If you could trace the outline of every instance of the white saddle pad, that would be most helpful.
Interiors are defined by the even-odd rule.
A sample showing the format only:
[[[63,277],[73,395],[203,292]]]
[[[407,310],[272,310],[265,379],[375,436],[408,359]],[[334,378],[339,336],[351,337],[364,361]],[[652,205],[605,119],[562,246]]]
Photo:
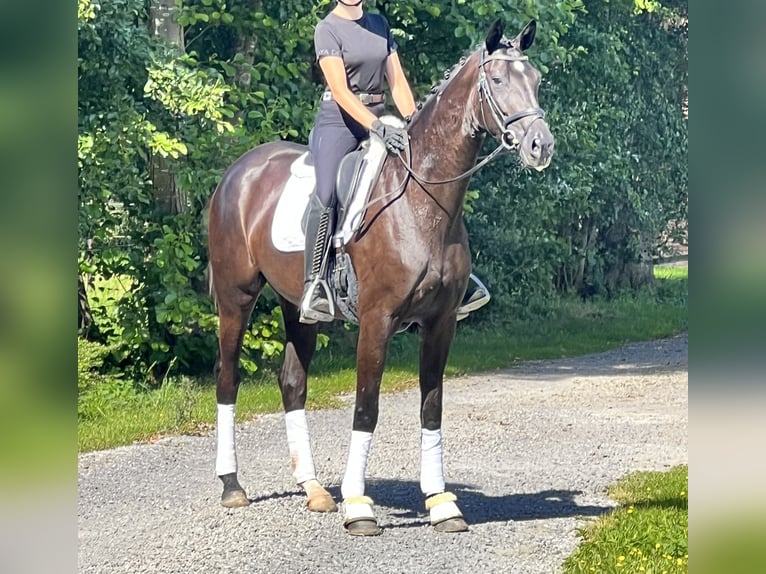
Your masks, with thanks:
[[[293,162],[290,168],[290,176],[281,195],[275,210],[271,231],[272,242],[277,249],[284,252],[304,251],[305,246],[305,236],[301,226],[302,219],[315,185],[315,173],[313,165],[306,164],[310,152],[305,152]],[[386,156],[385,146],[380,138],[371,133],[369,148],[365,157],[366,161],[354,197],[350,200],[345,220],[340,228],[336,230],[334,237],[341,237],[345,246],[361,224],[364,213],[363,209],[372,187],[377,179]],[[380,120],[389,125],[404,126],[403,120],[392,116],[382,116]]]

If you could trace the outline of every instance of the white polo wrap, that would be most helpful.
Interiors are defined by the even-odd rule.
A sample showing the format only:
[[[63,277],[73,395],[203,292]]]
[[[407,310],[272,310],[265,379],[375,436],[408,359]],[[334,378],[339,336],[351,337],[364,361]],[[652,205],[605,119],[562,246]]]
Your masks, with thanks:
[[[443,468],[443,458],[442,435],[441,430],[430,430],[423,428],[421,430],[421,467],[420,484],[423,494],[427,495],[444,492],[445,486]]]
[[[217,404],[217,443],[216,472],[217,476],[221,476],[237,472],[237,463],[235,441],[235,405],[231,405]]]
[[[341,492],[344,499],[364,496],[365,484],[365,475],[372,439],[372,433],[360,431],[352,431],[349,453],[345,472],[341,487]]]
[[[299,484],[315,479],[316,475],[310,443],[309,433],[305,410],[301,409],[285,413],[285,419],[288,445],[294,479]]]

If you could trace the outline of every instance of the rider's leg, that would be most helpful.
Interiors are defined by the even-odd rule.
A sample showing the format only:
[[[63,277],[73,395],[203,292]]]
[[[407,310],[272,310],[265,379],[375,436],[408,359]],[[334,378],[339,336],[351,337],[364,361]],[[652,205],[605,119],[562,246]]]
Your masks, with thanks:
[[[301,306],[300,321],[304,323],[314,323],[318,321],[333,321],[331,306],[328,295],[321,286],[313,284],[319,277],[332,234],[333,207],[323,205],[321,201],[316,195],[312,195],[309,201],[309,210],[307,215],[306,230],[304,282],[304,291]]]
[[[300,321],[304,323],[313,323],[317,321],[332,321],[330,294],[316,284],[317,279],[323,279],[319,275],[328,250],[333,232],[333,213],[335,198],[335,184],[338,167],[343,157],[358,146],[358,140],[341,121],[323,121],[321,114],[310,138],[310,145],[315,167],[317,185],[315,193],[310,200],[306,229],[304,290],[301,305]]]

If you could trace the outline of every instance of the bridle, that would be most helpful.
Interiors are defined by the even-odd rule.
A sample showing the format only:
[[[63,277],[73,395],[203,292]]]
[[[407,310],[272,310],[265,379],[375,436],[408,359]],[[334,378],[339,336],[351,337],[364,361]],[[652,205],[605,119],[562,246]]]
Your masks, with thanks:
[[[431,181],[420,176],[410,167],[412,155],[408,145],[407,161],[403,158],[400,152],[396,154],[402,164],[410,175],[421,184],[438,185],[455,182],[470,176],[486,165],[503,151],[516,151],[521,143],[512,133],[509,126],[524,118],[534,116],[535,120],[528,125],[523,137],[536,119],[544,119],[545,111],[538,107],[531,107],[508,116],[500,109],[489,85],[485,68],[486,64],[493,61],[500,60],[512,62],[529,60],[526,55],[514,56],[506,54],[496,54],[485,57],[486,48],[482,47],[479,58],[479,77],[477,86],[479,94],[479,107],[484,125],[487,126],[483,102],[487,103],[493,119],[500,132],[500,145],[477,164],[465,172],[455,177],[443,180]]]
[[[482,48],[480,55],[478,88],[479,86],[479,105],[482,115],[482,121],[486,124],[484,113],[483,98],[487,102],[493,118],[501,133],[501,145],[510,151],[518,148],[519,142],[513,135],[509,128],[512,124],[521,119],[532,116],[536,119],[544,119],[545,111],[538,107],[531,107],[508,116],[504,114],[498,105],[490,89],[485,68],[486,64],[492,61],[502,60],[512,62],[527,61],[528,57],[524,55],[516,56],[505,54],[495,54],[485,58],[486,49]],[[531,125],[533,120],[524,132],[524,136]]]

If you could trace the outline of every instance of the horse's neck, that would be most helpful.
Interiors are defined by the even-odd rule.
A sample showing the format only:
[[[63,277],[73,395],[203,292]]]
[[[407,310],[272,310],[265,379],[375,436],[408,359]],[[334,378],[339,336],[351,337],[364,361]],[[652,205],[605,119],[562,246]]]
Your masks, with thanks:
[[[442,181],[457,177],[467,172],[475,165],[484,137],[475,130],[473,112],[476,105],[477,91],[473,57],[457,72],[454,78],[443,86],[443,92],[438,92],[427,101],[419,115],[414,119],[411,134],[412,168],[423,180]],[[452,219],[461,216],[464,197],[470,178],[466,177],[450,183],[426,186],[433,208],[448,212]]]

